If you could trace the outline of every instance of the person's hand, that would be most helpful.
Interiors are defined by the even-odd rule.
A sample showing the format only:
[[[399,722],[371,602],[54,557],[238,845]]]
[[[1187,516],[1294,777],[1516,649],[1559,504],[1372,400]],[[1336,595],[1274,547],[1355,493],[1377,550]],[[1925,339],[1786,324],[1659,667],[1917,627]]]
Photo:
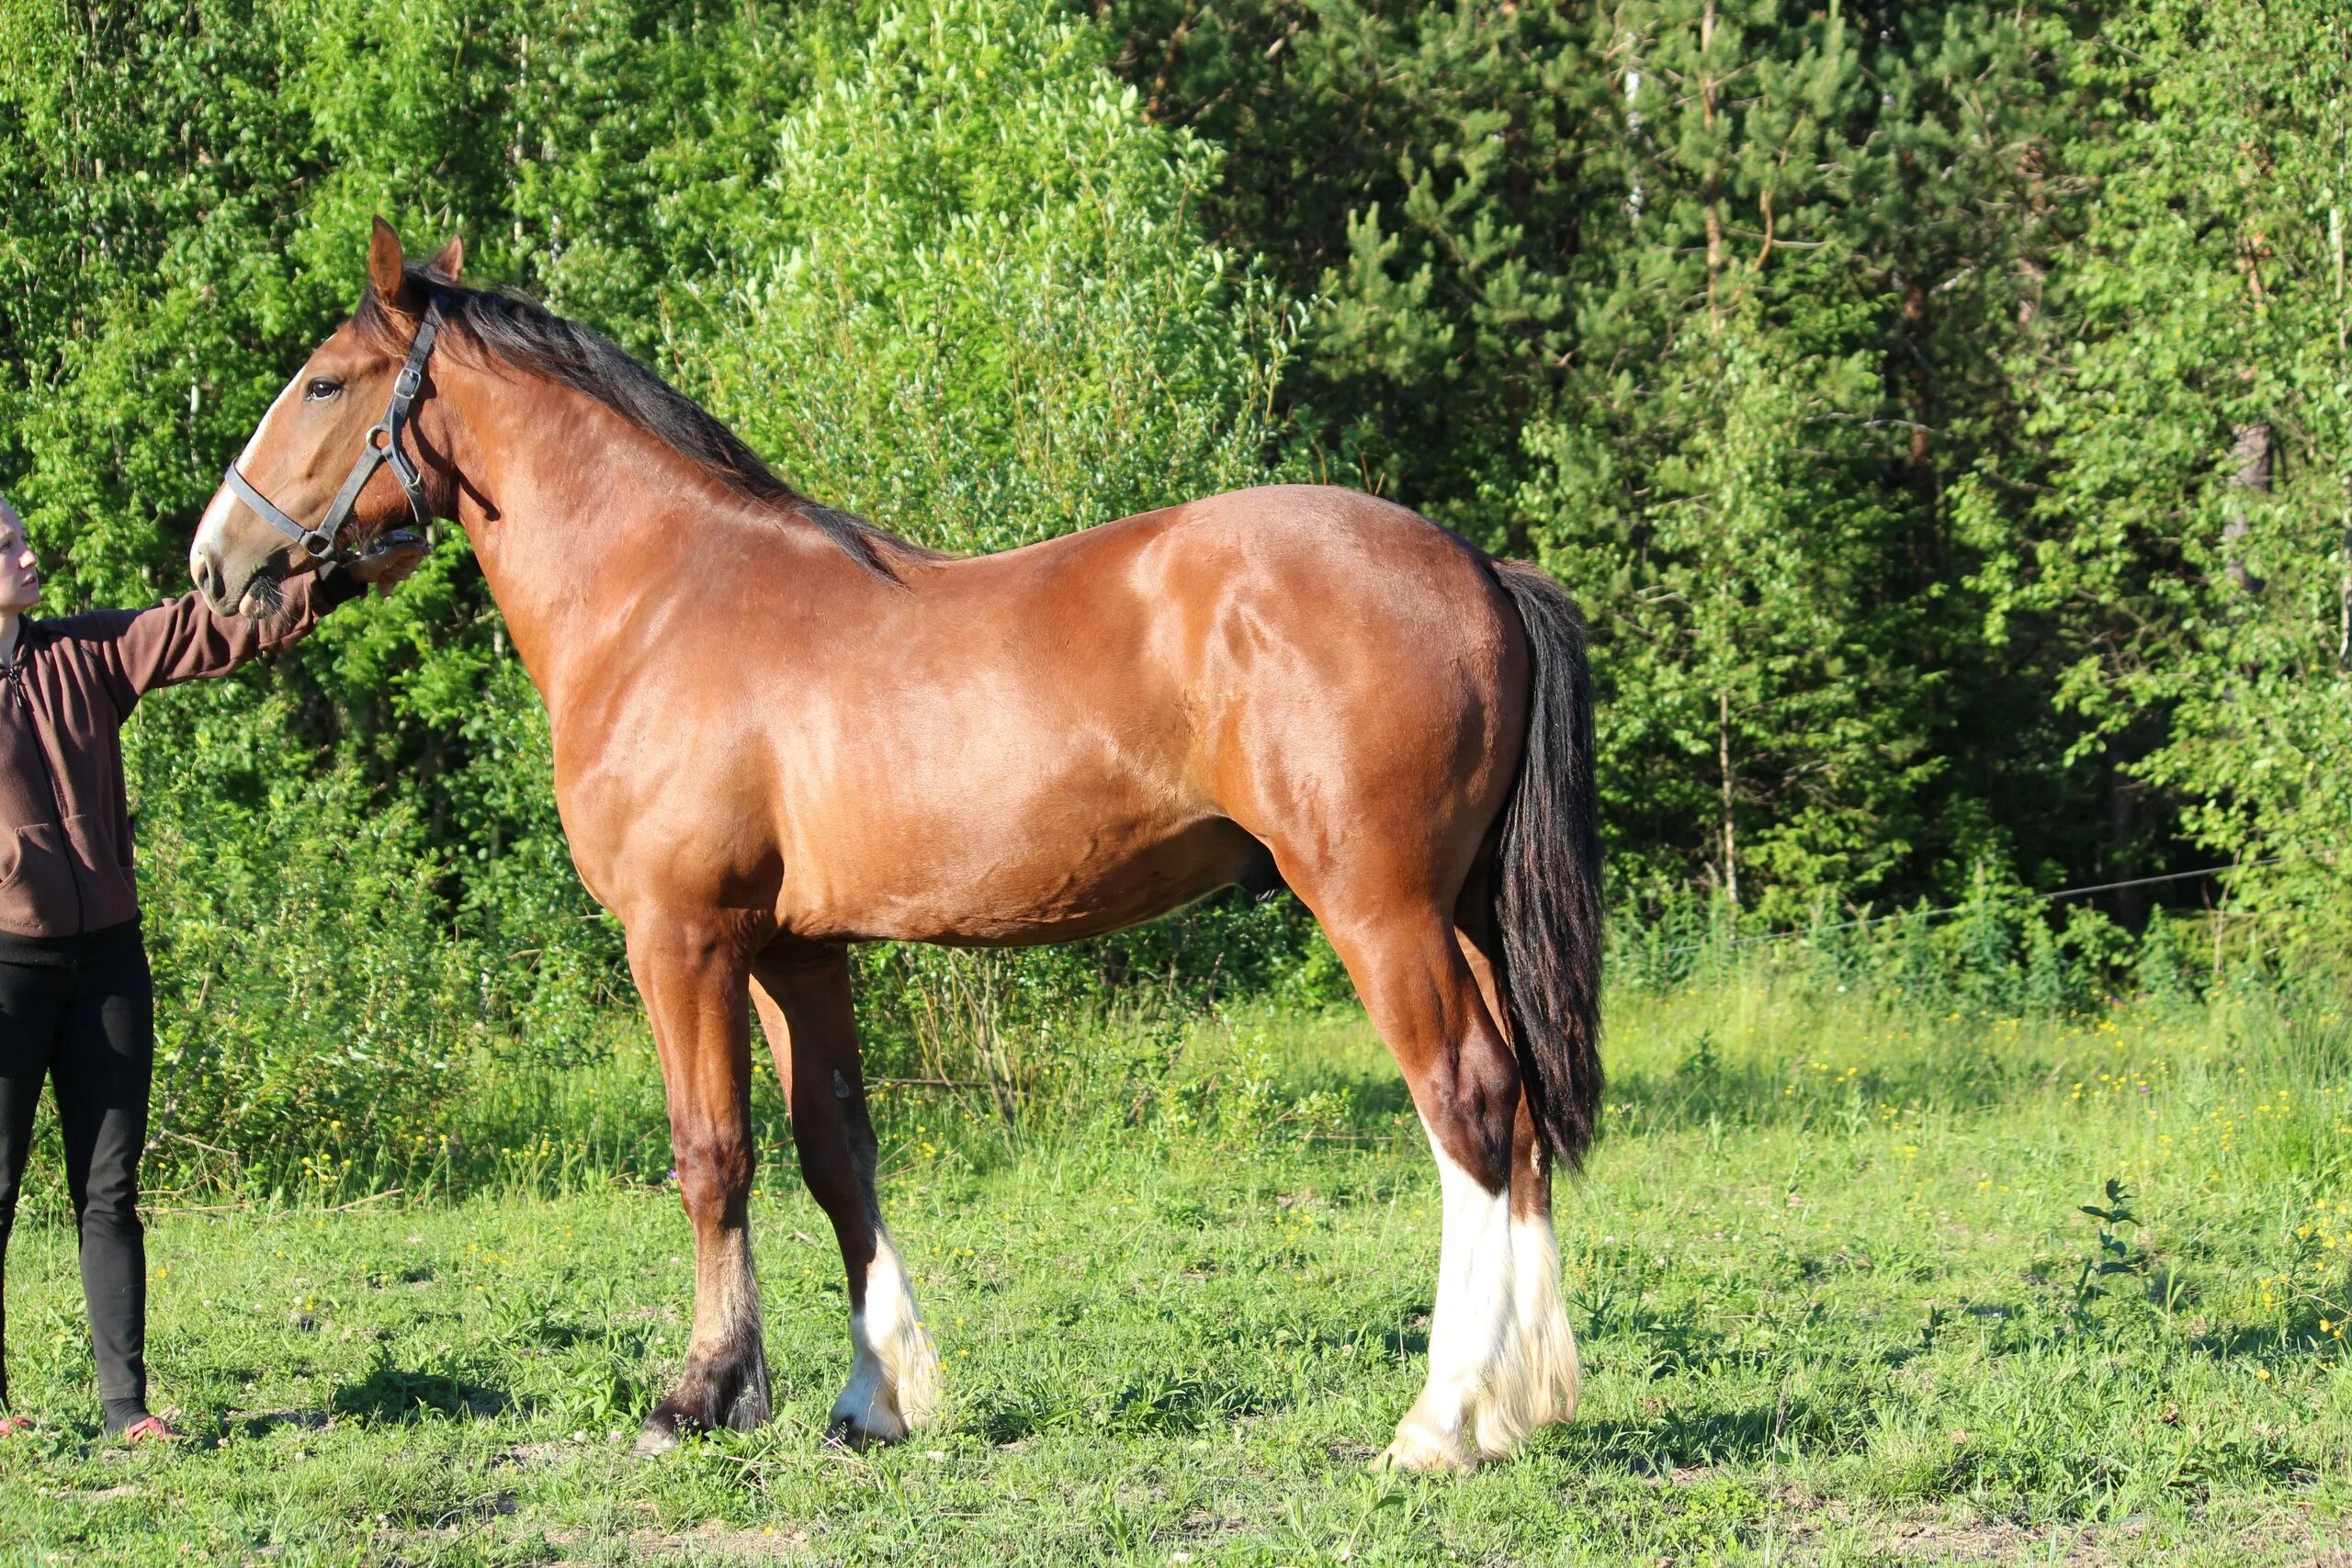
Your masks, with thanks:
[[[410,574],[429,552],[424,539],[416,533],[401,529],[379,536],[366,553],[349,562],[346,569],[354,580],[364,584],[372,584],[387,593]]]

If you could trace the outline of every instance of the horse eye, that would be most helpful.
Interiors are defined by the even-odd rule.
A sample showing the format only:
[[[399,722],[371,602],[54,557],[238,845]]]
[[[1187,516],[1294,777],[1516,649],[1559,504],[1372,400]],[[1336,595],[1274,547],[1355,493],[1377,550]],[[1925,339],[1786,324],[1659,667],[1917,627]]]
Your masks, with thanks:
[[[341,383],[322,378],[312,379],[305,388],[305,396],[307,400],[322,401],[336,396],[342,389]]]

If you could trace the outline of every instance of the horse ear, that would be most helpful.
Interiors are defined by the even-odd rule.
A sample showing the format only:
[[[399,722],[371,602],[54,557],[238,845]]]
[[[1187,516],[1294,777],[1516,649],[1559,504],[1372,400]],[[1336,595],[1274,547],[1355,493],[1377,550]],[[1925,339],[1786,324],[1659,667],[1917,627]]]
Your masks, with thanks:
[[[465,258],[461,235],[453,234],[445,247],[429,265],[429,269],[453,283],[458,280]]]
[[[398,234],[381,216],[374,219],[368,254],[368,277],[371,289],[386,305],[398,306],[404,281],[402,245]]]

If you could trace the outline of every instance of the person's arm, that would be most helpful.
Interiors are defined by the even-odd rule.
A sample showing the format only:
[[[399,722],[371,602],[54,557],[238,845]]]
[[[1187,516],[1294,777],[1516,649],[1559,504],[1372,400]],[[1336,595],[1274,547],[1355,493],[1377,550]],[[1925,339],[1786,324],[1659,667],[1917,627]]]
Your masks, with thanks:
[[[97,644],[127,707],[148,691],[192,680],[225,676],[256,656],[284,649],[309,633],[326,612],[363,593],[366,586],[345,568],[329,566],[282,583],[282,608],[273,616],[258,620],[214,612],[197,592],[140,612],[107,612],[93,617],[74,617]]]

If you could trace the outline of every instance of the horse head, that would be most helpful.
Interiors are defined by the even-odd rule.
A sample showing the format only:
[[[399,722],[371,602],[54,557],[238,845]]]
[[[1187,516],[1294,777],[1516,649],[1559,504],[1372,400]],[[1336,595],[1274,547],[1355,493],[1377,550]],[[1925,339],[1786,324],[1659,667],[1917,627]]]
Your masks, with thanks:
[[[363,550],[405,514],[422,525],[430,512],[409,410],[432,387],[427,367],[439,318],[433,302],[435,282],[454,284],[464,262],[461,242],[456,238],[424,269],[406,267],[400,237],[379,217],[370,240],[366,291],[355,313],[316,347],[267,410],[203,514],[188,556],[192,579],[216,612],[263,615],[276,607],[277,583],[325,559]]]

